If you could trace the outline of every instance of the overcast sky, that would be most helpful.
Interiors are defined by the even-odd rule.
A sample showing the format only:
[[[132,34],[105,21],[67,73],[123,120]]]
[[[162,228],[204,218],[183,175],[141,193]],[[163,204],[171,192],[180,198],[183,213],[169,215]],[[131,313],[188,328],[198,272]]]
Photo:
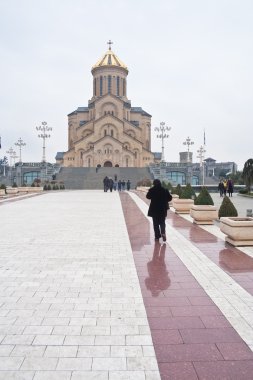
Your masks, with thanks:
[[[45,120],[52,129],[51,138],[46,141],[46,161],[55,162],[56,151],[67,151],[67,114],[82,106],[87,106],[92,94],[92,81],[91,68],[106,51],[109,38],[113,41],[112,50],[128,67],[128,96],[133,106],[139,106],[152,115],[152,128],[159,126],[163,120],[171,129],[170,136],[165,142],[165,161],[179,162],[179,152],[185,150],[183,143],[189,135],[194,144],[190,147],[195,162],[199,161],[197,151],[203,143],[204,129],[206,136],[206,157],[212,157],[218,162],[235,161],[242,170],[245,161],[253,156],[253,0],[42,0],[0,0],[0,72],[1,78],[0,105],[2,146],[0,157],[4,156],[10,147],[18,149],[14,144],[21,137],[26,144],[22,151],[22,161],[40,161],[42,157],[42,139],[38,138],[36,128]],[[161,151],[161,141],[152,133],[152,151]]]

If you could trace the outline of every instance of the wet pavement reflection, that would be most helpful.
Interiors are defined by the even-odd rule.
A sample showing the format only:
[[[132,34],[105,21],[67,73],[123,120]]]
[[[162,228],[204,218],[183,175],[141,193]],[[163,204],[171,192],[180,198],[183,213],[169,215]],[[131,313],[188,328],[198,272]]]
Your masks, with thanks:
[[[165,261],[166,243],[161,244],[158,242],[154,242],[154,248],[152,260],[147,263],[147,267],[149,276],[145,279],[145,283],[146,287],[151,293],[153,297],[158,297],[161,291],[168,289],[171,281],[170,280],[166,266]]]

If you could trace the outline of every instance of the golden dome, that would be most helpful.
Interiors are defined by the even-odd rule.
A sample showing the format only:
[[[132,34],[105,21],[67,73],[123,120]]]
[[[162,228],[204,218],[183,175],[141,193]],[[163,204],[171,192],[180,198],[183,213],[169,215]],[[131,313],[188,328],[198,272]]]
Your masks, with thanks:
[[[104,67],[104,66],[115,67],[120,67],[128,71],[128,69],[126,65],[121,61],[111,49],[111,47],[109,47],[108,51],[104,54],[102,58],[93,66],[92,67],[92,71],[97,68]]]

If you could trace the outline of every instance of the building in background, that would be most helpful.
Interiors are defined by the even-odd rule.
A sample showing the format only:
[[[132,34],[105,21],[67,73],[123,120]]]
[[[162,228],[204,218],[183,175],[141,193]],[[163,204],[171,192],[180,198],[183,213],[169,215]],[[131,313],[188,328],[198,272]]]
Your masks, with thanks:
[[[93,66],[91,71],[93,76],[93,96],[89,101],[87,107],[79,107],[68,115],[68,152],[58,152],[56,156],[56,161],[64,167],[145,167],[155,162],[155,155],[151,151],[151,115],[145,111],[140,107],[133,107],[127,96],[127,83],[128,67],[111,51],[111,42],[109,41],[109,49],[97,63]]]

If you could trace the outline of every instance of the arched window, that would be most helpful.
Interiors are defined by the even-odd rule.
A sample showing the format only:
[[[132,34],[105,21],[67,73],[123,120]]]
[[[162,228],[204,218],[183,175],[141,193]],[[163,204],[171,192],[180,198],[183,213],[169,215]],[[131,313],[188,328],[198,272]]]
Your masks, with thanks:
[[[121,95],[120,94],[120,78],[121,77],[117,76],[117,96]]]
[[[123,79],[123,96],[127,95],[126,94],[126,81],[127,80]]]
[[[40,178],[40,172],[36,171],[32,171],[34,172],[27,172],[23,174],[23,179],[22,183],[24,183],[30,185],[35,181],[33,180]]]
[[[109,75],[108,78],[108,92],[110,95],[111,91],[111,86],[112,82],[111,79],[111,75]]]
[[[166,172],[166,176],[169,181],[170,182],[182,185],[185,185],[186,183],[186,177],[185,173],[181,172],[173,171],[169,171],[171,172]]]
[[[96,78],[94,78],[94,96],[96,96]]]
[[[104,95],[103,94],[103,78],[104,77],[100,76],[100,96]]]

